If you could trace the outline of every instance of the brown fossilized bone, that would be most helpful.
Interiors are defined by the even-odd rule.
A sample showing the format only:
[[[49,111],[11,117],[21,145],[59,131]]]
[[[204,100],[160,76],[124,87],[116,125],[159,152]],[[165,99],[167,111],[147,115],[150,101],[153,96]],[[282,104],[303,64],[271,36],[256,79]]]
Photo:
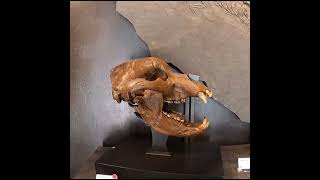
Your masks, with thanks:
[[[164,60],[153,57],[132,60],[114,67],[111,73],[112,91],[113,99],[119,103],[123,100],[134,106],[135,111],[139,114],[146,123],[159,132],[167,135],[180,137],[197,135],[204,131],[209,125],[208,121],[205,117],[201,123],[189,123],[181,113],[175,112],[166,112],[163,108],[163,103],[177,103],[177,104],[185,102],[187,96],[198,96],[205,104],[207,101],[207,96],[212,97],[213,93],[205,86],[201,83],[191,80],[184,74],[176,73],[171,71],[168,64]]]

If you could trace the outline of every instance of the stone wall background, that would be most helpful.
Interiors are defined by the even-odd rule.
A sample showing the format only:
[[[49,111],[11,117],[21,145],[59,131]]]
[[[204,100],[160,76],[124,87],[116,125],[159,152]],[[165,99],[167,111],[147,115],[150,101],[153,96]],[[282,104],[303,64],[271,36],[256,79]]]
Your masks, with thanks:
[[[111,1],[107,2],[82,2],[72,1],[70,4],[70,64],[70,150],[70,178],[78,171],[80,166],[99,145],[101,146],[104,139],[112,136],[112,140],[116,140],[123,137],[130,132],[134,124],[142,124],[142,128],[145,126],[141,120],[132,118],[133,110],[124,103],[118,104],[113,101],[111,93],[111,81],[109,77],[112,68],[117,65],[129,59],[150,56],[147,45],[137,36],[131,23],[126,19],[116,12],[116,3]]]
[[[158,56],[174,64],[185,72],[200,75],[201,78],[207,82],[209,87],[215,90],[217,99],[232,111],[237,114],[242,121],[250,122],[250,1],[229,1],[225,2],[217,1],[141,1],[137,2],[131,1],[119,1],[117,4],[117,11],[127,18],[134,26],[138,34],[148,45],[152,56]]]

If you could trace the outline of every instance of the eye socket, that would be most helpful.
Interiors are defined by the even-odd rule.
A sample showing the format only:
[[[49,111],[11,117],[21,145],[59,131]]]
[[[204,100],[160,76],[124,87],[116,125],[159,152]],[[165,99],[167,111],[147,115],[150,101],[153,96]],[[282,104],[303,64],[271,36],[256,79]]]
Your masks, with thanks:
[[[146,80],[151,81],[153,81],[157,79],[158,78],[160,78],[164,80],[167,80],[168,76],[166,72],[159,68],[157,68],[149,72],[146,76]]]

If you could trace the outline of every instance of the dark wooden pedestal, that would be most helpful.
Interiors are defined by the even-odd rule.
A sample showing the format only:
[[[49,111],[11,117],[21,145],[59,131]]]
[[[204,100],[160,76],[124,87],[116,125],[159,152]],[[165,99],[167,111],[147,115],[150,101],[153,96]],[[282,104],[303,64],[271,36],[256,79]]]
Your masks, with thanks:
[[[128,178],[132,179],[137,178],[141,179],[148,178],[169,178],[167,179],[179,178],[183,179],[190,178],[215,178],[222,179],[223,175],[223,168],[221,155],[219,146],[211,143],[207,143],[194,142],[186,144],[184,141],[167,142],[168,151],[172,154],[169,156],[164,156],[145,154],[150,148],[152,144],[150,139],[145,138],[141,138],[133,138],[121,143],[114,148],[110,148],[95,162],[96,174],[108,174],[106,175],[118,174],[119,179]]]

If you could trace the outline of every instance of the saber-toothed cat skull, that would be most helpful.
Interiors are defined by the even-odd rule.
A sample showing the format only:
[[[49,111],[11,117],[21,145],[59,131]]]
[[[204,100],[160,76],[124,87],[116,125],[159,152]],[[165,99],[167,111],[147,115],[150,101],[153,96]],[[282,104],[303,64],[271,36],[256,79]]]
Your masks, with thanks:
[[[197,135],[204,131],[209,125],[208,121],[205,117],[201,123],[189,123],[181,113],[173,112],[167,112],[163,110],[163,103],[184,103],[187,97],[192,96],[198,96],[205,104],[207,101],[207,96],[212,98],[213,94],[212,91],[202,84],[202,83],[189,79],[187,75],[173,72],[171,71],[169,65],[164,60],[154,57],[148,57],[140,59],[133,60],[119,65],[112,69],[111,76],[113,99],[119,103],[123,100],[134,106],[135,111],[139,114],[146,123],[159,132],[167,135],[180,137]]]

